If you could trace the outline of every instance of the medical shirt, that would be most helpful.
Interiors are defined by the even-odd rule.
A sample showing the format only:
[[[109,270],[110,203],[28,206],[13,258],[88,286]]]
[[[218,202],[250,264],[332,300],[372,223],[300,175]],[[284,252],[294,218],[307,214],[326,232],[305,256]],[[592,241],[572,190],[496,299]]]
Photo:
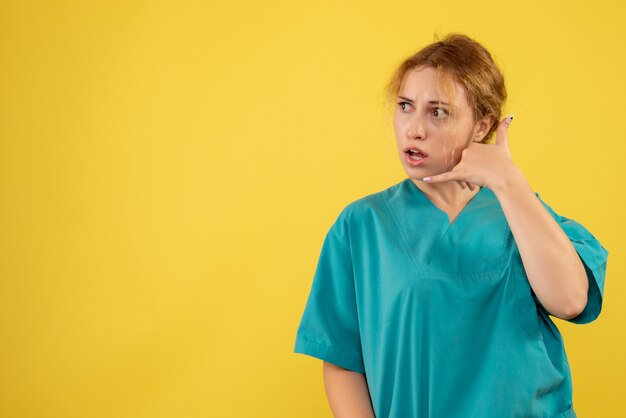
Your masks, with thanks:
[[[296,335],[294,352],[309,355],[365,375],[376,418],[523,418],[576,418],[572,403],[572,381],[562,336],[531,288],[514,239],[497,197],[489,188],[481,187],[450,225],[448,215],[434,205],[410,178],[352,202],[344,208],[326,234],[310,291]],[[585,227],[573,220],[557,214],[535,194],[568,236],[584,265],[589,282],[588,299],[585,309],[569,322],[583,324],[593,321],[601,311],[608,252]]]

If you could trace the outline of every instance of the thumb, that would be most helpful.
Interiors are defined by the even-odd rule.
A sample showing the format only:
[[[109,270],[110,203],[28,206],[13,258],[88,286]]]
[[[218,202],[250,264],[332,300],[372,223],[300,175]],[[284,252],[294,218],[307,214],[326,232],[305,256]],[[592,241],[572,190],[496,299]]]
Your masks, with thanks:
[[[501,121],[496,131],[496,138],[495,143],[499,145],[500,144],[508,144],[508,127],[513,119],[514,115],[512,114],[507,117]]]

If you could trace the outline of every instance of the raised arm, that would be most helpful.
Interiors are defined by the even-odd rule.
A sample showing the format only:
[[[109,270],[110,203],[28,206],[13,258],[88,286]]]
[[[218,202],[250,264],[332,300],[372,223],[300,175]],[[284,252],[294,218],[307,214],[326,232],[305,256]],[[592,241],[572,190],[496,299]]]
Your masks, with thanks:
[[[577,317],[587,304],[588,280],[584,266],[568,236],[535,195],[520,169],[513,163],[508,145],[507,127],[512,119],[511,115],[501,121],[497,129],[495,144],[470,143],[462,152],[462,158],[451,171],[429,177],[423,177],[424,181],[431,183],[454,180],[459,181],[462,188],[466,182],[472,191],[475,184],[489,188],[496,194],[513,235],[532,289],[543,306],[554,316],[568,320]]]
[[[573,245],[567,235],[538,199],[521,173],[511,179],[509,184],[494,190],[500,202],[517,245],[529,282],[542,305],[553,315],[562,319],[572,319],[581,313],[587,304],[588,280],[584,267]]]

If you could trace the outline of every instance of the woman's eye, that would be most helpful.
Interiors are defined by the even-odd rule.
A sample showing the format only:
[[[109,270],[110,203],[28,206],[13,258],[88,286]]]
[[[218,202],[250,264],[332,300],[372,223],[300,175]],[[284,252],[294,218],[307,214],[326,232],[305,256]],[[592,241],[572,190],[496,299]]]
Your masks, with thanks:
[[[441,119],[449,115],[449,112],[445,109],[437,107],[433,109],[433,113],[436,117]]]
[[[448,116],[449,116],[449,112],[445,109],[440,107],[434,107],[432,111],[434,116],[438,119],[443,119]],[[404,101],[398,102],[398,104],[402,111],[405,111],[409,109],[405,106],[410,106],[410,103]]]
[[[403,111],[407,109],[403,106],[410,104],[407,102],[398,102],[398,104]]]

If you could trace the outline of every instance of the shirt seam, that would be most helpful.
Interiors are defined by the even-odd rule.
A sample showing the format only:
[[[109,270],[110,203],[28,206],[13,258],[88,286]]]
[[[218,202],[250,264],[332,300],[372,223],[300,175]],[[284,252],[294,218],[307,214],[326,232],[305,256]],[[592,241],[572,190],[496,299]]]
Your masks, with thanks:
[[[381,197],[390,212],[392,221],[400,232],[403,242],[403,246],[406,253],[411,261],[411,264],[416,268],[419,273],[425,273],[425,270],[419,265],[417,261],[413,255],[410,251],[410,247],[408,237],[405,231],[401,226],[398,220],[398,216],[396,212],[389,201],[387,196],[383,194]]]

